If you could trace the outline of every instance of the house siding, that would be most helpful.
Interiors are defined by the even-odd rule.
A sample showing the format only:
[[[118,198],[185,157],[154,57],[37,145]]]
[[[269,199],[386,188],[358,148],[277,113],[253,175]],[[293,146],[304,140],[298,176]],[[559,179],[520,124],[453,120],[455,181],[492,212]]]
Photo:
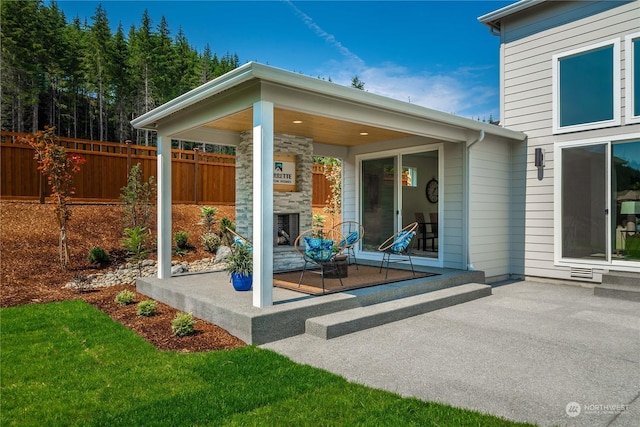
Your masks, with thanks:
[[[638,31],[640,19],[640,1],[625,2],[547,2],[503,18],[501,31],[502,123],[507,128],[524,132],[529,136],[526,153],[526,200],[525,221],[526,229],[523,247],[525,275],[565,279],[571,279],[570,267],[554,265],[554,178],[554,145],[560,142],[585,140],[598,137],[635,133],[640,134],[640,125],[625,125],[624,43],[621,43],[620,69],[621,87],[621,126],[557,135],[553,135],[552,66],[553,55],[601,42],[617,39],[623,42],[624,36]],[[545,164],[542,177],[534,164],[535,148],[542,148],[545,153]],[[597,273],[592,280],[600,280]]]
[[[470,218],[469,240],[470,250],[470,261],[475,269],[484,271],[488,281],[499,280],[523,269],[518,265],[517,258],[522,256],[522,237],[523,230],[522,209],[524,197],[522,177],[514,175],[514,161],[518,161],[518,153],[523,150],[518,144],[508,143],[488,136],[486,139],[472,146],[469,153],[470,169],[470,198],[469,202]]]
[[[463,171],[464,166],[463,159],[463,150],[464,144],[444,144],[444,163],[443,180],[441,194],[443,198],[443,218],[440,218],[442,232],[439,236],[438,243],[443,249],[443,266],[447,268],[462,269],[467,268],[464,264],[464,253],[465,249],[463,235],[464,226],[463,221],[463,184],[464,180]]]

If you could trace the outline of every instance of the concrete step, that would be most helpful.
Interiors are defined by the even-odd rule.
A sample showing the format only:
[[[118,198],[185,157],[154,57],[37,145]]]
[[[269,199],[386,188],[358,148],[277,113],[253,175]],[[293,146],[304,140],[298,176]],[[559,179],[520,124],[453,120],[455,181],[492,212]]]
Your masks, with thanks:
[[[614,284],[636,286],[640,288],[640,273],[610,271],[609,273],[603,274],[602,279],[602,284]]]
[[[612,271],[606,274],[603,274],[601,284],[594,286],[594,295],[608,297],[623,299],[630,301],[640,301],[640,273],[618,272]]]
[[[305,323],[305,333],[325,339],[329,339],[411,317],[491,295],[491,286],[474,283],[470,283],[453,287],[408,297],[356,308],[307,319]]]

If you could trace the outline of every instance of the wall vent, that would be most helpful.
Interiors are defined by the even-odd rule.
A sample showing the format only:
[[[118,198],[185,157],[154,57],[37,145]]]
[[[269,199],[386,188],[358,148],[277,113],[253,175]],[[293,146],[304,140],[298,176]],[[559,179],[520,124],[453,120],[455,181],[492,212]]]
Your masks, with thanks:
[[[592,279],[593,277],[593,269],[587,268],[583,268],[571,267],[570,277],[575,278]]]

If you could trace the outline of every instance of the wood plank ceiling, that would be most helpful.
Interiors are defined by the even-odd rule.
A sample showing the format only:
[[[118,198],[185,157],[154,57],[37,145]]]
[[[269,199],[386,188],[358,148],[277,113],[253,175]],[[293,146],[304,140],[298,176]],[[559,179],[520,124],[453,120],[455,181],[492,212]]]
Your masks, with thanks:
[[[376,142],[393,140],[409,136],[411,134],[326,117],[278,108],[274,108],[274,132],[311,138],[314,142],[332,145],[347,146],[354,146]],[[207,127],[223,130],[238,132],[246,131],[253,127],[252,109],[250,108],[208,123]]]

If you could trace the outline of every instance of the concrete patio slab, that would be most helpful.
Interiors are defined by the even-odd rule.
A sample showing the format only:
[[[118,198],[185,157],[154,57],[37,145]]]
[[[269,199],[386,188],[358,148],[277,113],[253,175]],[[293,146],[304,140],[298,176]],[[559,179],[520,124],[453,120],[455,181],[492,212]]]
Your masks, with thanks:
[[[305,333],[305,323],[306,319],[381,302],[402,298],[471,282],[484,281],[484,272],[471,272],[449,269],[432,269],[438,275],[407,280],[366,288],[319,296],[312,296],[285,289],[273,288],[274,306],[262,308],[253,307],[252,292],[238,292],[234,290],[226,272],[218,272],[178,275],[169,279],[139,278],[136,282],[137,291],[141,293],[183,311],[190,312],[195,316],[218,325],[249,344],[262,344]]]
[[[493,288],[492,296],[328,340],[306,334],[263,345],[296,361],[331,371],[352,381],[429,401],[436,401],[493,414],[510,419],[546,425],[575,426],[640,426],[640,303],[596,296],[591,288],[527,281]]]

